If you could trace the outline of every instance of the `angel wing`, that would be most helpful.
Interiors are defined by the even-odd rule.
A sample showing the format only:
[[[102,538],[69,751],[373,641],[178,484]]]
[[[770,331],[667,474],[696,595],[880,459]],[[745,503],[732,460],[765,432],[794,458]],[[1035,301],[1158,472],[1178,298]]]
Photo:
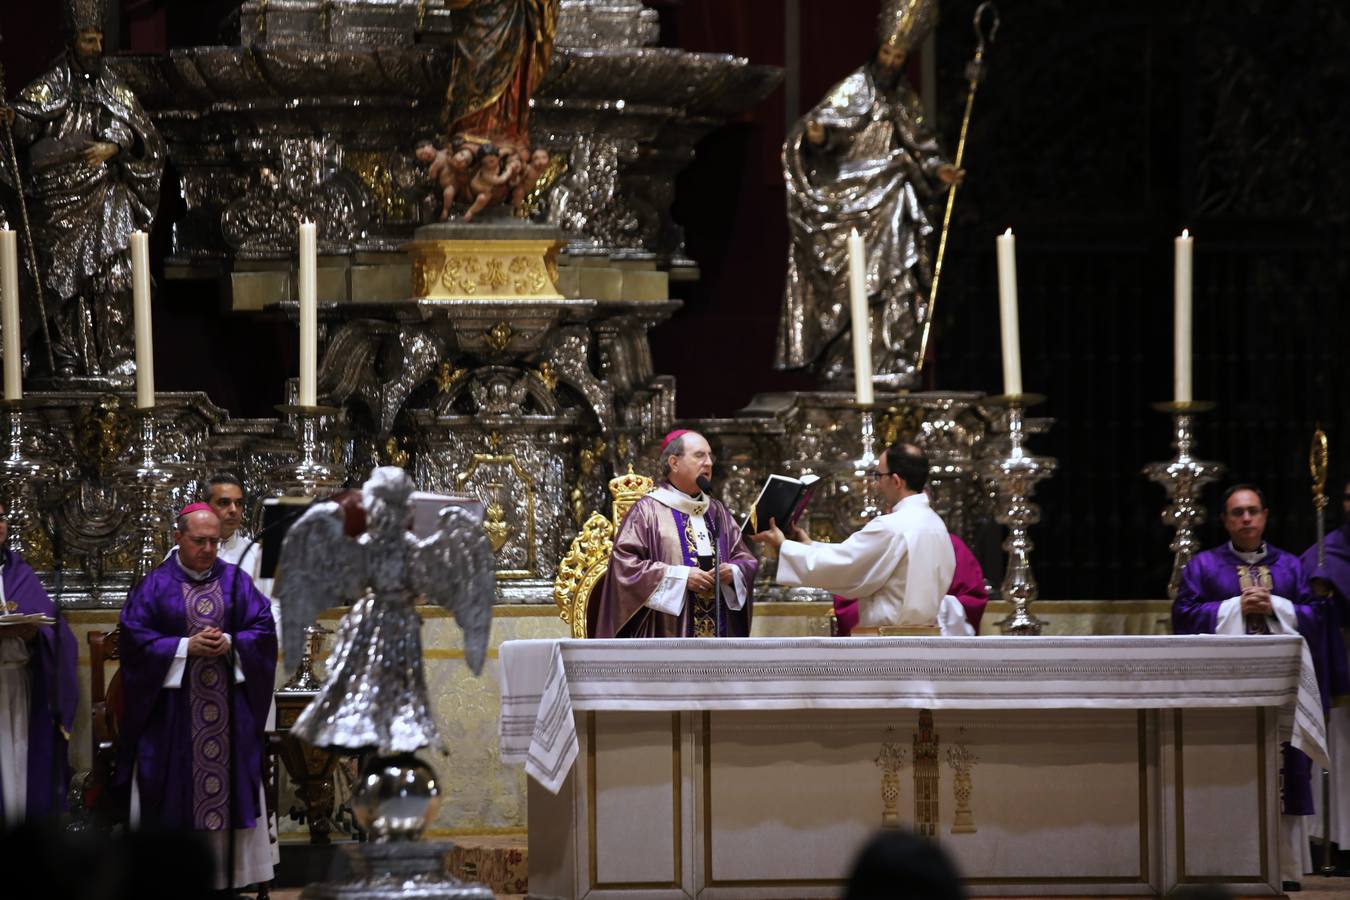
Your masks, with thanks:
[[[285,626],[282,630],[284,657],[290,665],[300,660],[305,640],[304,629],[313,624],[322,611],[339,603],[356,599],[365,589],[365,547],[344,533],[342,510],[336,502],[326,501],[313,504],[288,531],[283,541],[274,590]]]
[[[415,591],[453,614],[465,635],[465,659],[475,675],[480,674],[486,653],[495,596],[495,569],[492,550],[484,530],[481,506],[450,505],[440,512],[436,532],[414,544],[409,561],[409,581]]]

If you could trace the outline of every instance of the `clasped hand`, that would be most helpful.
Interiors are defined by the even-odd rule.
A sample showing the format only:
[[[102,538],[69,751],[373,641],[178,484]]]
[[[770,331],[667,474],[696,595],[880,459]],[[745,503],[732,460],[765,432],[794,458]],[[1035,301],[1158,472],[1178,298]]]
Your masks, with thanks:
[[[1268,615],[1273,614],[1273,608],[1271,600],[1272,594],[1270,587],[1252,586],[1243,589],[1240,596],[1240,602],[1241,610],[1244,615],[1251,615],[1255,614]]]
[[[207,657],[220,656],[226,653],[230,647],[230,642],[219,629],[211,627],[190,636],[188,641],[187,652],[189,656],[203,656]]]
[[[713,572],[709,570],[694,569],[689,572],[687,583],[688,589],[696,594],[706,593],[712,589],[714,582]],[[718,572],[718,579],[722,584],[729,585],[733,582],[733,567],[729,564],[722,564]]]
[[[91,167],[96,167],[110,159],[120,151],[117,143],[97,141],[88,141],[81,153],[86,164]]]

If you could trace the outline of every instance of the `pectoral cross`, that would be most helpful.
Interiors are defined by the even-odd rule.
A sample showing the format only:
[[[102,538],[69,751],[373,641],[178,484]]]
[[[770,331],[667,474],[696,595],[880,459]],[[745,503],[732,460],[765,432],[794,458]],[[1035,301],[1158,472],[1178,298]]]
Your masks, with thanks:
[[[1273,581],[1271,577],[1269,567],[1264,565],[1238,565],[1237,570],[1240,591],[1253,587],[1273,588]],[[1246,634],[1270,634],[1269,626],[1264,615],[1260,614],[1251,614],[1244,617],[1246,625]]]

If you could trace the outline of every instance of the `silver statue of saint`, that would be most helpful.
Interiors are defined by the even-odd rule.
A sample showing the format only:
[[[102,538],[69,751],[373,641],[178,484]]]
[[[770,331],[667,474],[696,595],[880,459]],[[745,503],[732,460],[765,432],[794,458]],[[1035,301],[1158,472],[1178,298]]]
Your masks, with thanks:
[[[104,376],[125,380],[134,374],[131,306],[130,233],[135,230],[149,230],[157,207],[166,154],[164,144],[129,86],[103,65],[103,0],[65,0],[65,21],[68,49],[49,70],[21,91],[13,103],[13,127],[32,224],[52,317],[52,343],[59,376]],[[5,177],[13,187],[13,176],[5,166]]]
[[[910,51],[932,30],[937,18],[937,0],[885,0],[878,22],[878,48],[872,59],[837,85],[789,131],[783,154],[790,242],[787,283],[774,363],[780,369],[812,368],[827,386],[850,384],[852,369],[847,240],[850,230],[858,229],[866,245],[866,282],[871,311],[873,372],[890,387],[915,386],[922,324],[927,313],[934,231],[929,209],[962,174],[945,159],[902,70]]]

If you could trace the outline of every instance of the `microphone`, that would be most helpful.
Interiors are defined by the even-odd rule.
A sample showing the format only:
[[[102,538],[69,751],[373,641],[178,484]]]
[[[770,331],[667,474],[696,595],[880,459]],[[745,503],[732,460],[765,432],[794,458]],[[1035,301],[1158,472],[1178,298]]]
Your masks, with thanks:
[[[700,490],[706,494],[710,494],[712,489],[712,484],[710,479],[704,475],[699,475],[696,480],[696,483]]]

